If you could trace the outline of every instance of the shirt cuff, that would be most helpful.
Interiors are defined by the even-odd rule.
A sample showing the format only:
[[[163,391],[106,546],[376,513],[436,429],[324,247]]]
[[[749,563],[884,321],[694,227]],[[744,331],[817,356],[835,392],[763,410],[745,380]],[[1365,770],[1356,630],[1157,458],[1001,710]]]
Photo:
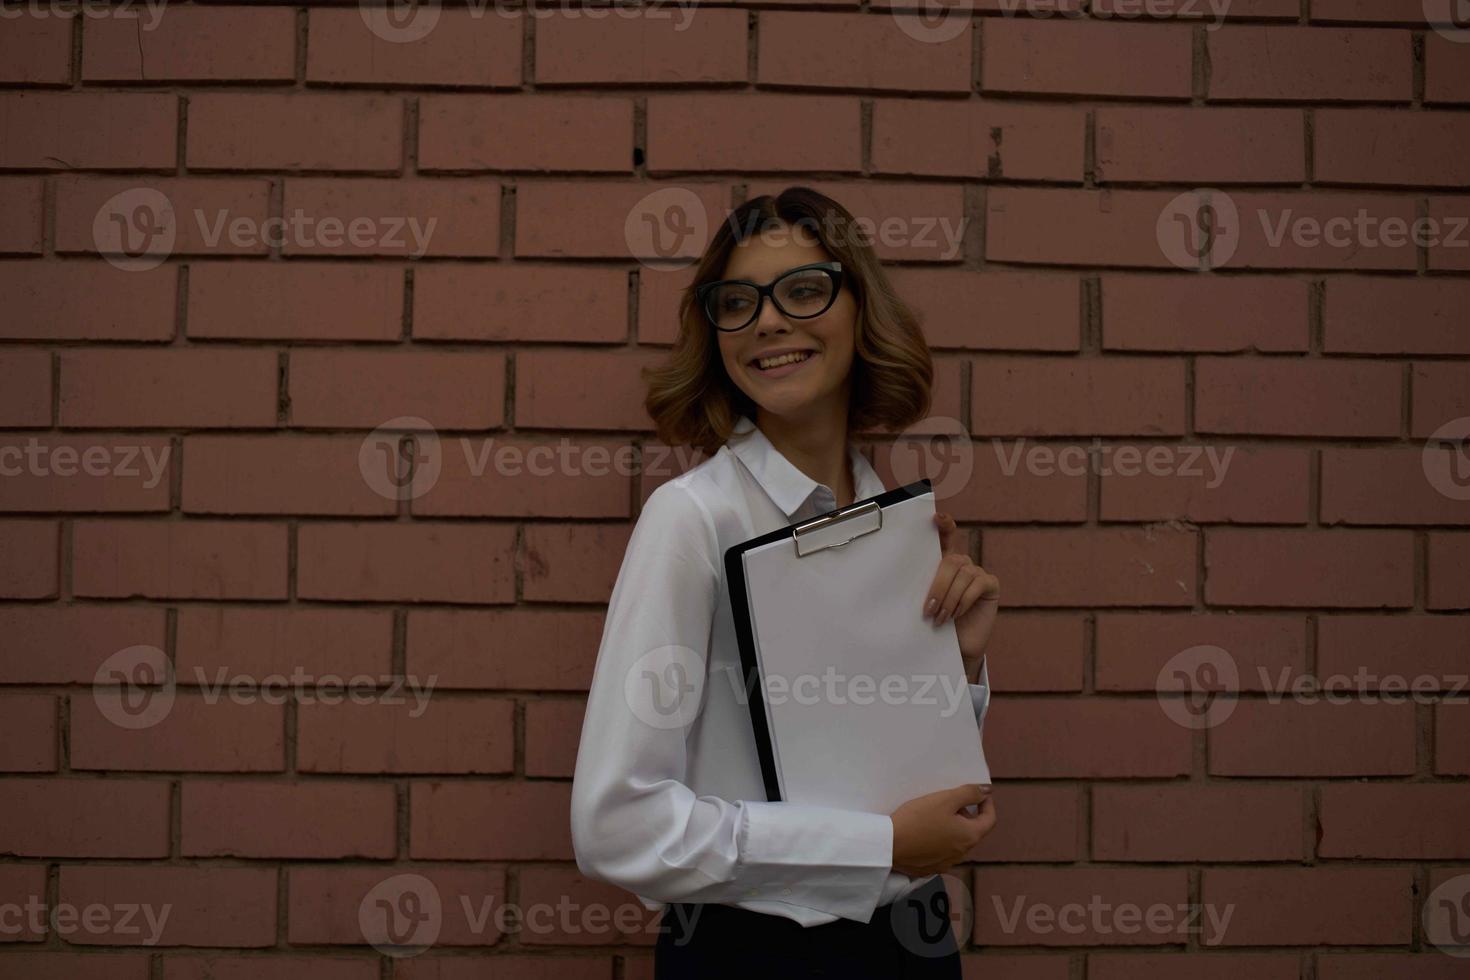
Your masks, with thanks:
[[[772,900],[813,909],[867,924],[877,907],[893,863],[893,824],[890,816],[854,810],[779,802],[743,801],[746,812],[740,851],[745,876],[752,884],[743,898]]]

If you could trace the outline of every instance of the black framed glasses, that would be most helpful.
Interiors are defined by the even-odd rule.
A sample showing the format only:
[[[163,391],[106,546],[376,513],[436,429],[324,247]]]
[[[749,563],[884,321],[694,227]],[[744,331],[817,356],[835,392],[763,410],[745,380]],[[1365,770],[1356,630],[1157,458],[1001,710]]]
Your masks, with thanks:
[[[843,270],[840,262],[832,261],[802,265],[788,270],[764,286],[748,280],[722,280],[701,285],[696,291],[696,297],[709,322],[721,332],[740,331],[759,317],[764,300],[768,297],[785,316],[795,319],[809,319],[825,313],[835,301],[843,281]]]

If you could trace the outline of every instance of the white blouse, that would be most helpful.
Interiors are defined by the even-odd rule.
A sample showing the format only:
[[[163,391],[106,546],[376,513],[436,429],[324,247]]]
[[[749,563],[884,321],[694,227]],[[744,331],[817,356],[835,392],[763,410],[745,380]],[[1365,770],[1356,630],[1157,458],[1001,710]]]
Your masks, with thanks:
[[[876,907],[893,901],[934,877],[914,878],[891,870],[893,827],[889,815],[767,800],[750,718],[723,562],[725,548],[836,507],[834,492],[807,476],[781,454],[748,418],[741,418],[730,441],[707,460],[652,492],[635,524],[609,604],[580,738],[571,799],[571,829],[577,865],[583,874],[625,888],[654,912],[673,902],[722,903],[815,925],[845,918],[868,923]],[[866,457],[850,450],[857,500],[885,490]],[[981,683],[969,685],[973,708],[982,727],[989,700],[988,670],[982,661]]]

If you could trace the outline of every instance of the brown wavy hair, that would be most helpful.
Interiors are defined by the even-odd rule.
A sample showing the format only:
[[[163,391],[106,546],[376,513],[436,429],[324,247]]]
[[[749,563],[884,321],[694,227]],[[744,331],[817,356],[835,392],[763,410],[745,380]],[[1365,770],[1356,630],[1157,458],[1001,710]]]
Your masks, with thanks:
[[[932,359],[916,313],[894,291],[866,235],[844,206],[812,188],[792,185],[777,195],[761,195],[740,205],[720,225],[696,267],[693,281],[683,290],[679,304],[679,330],[671,352],[663,362],[641,372],[648,389],[644,403],[662,441],[672,446],[689,445],[711,454],[728,440],[740,415],[755,418],[755,403],[727,376],[713,328],[694,298],[698,286],[722,278],[733,248],[780,223],[809,232],[844,269],[843,289],[851,290],[858,302],[848,423],[850,432],[880,427],[898,431],[925,417],[930,408],[933,377]]]

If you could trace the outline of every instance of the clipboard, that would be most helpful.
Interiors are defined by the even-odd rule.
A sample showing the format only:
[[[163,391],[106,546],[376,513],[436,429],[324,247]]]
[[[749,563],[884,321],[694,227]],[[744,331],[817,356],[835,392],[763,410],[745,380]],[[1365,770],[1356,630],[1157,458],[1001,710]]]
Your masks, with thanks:
[[[723,555],[749,708],[767,799],[888,814],[909,799],[960,784],[991,782],[953,620],[936,628],[921,609],[940,559],[931,481],[924,479],[731,546]]]

